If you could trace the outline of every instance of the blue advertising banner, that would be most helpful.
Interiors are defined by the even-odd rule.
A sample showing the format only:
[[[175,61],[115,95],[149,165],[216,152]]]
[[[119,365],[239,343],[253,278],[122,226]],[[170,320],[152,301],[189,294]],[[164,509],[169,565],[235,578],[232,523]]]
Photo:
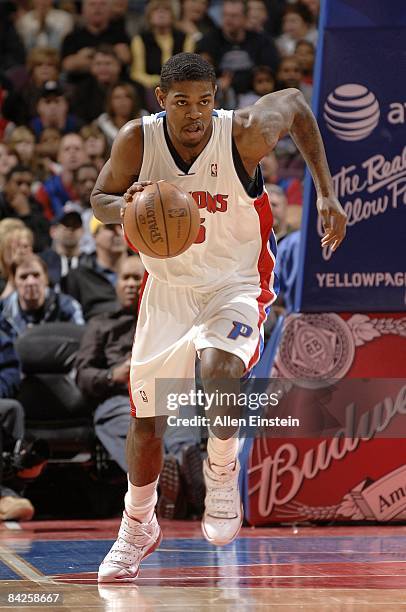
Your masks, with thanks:
[[[406,13],[406,0],[324,0],[321,19],[313,106],[325,145],[336,194],[348,216],[347,238],[335,253],[320,247],[321,228],[315,204],[316,196],[309,175],[306,179],[300,262],[295,309],[302,312],[353,311],[406,311]]]

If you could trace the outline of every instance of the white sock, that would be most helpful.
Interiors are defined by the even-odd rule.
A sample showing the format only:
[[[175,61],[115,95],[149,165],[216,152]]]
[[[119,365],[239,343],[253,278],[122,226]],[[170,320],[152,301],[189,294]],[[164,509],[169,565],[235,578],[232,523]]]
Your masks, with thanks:
[[[148,523],[152,518],[154,513],[154,509],[157,502],[157,489],[158,479],[144,486],[137,486],[132,484],[128,478],[128,490],[125,496],[125,511],[130,518],[137,520],[142,523]]]
[[[224,440],[214,437],[209,437],[208,442],[207,449],[210,466],[225,467],[235,463],[238,455],[239,438],[234,437]],[[220,473],[224,473],[224,470],[219,471],[215,469],[213,471]]]

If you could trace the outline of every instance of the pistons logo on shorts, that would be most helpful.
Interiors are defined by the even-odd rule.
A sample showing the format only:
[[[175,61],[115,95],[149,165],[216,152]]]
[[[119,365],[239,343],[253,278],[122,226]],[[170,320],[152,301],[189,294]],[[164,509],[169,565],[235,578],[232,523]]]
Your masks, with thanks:
[[[244,323],[233,321],[233,327],[227,337],[235,340],[237,337],[241,336],[247,338],[251,336],[253,332],[253,328],[248,325],[244,324]]]

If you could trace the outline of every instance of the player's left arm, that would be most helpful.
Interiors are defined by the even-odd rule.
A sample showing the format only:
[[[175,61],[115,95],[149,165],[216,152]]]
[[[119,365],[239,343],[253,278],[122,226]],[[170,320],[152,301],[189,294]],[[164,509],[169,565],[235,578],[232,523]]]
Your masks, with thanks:
[[[275,147],[279,139],[289,133],[293,139],[307,164],[312,175],[316,190],[317,198],[316,204],[323,223],[324,233],[322,240],[322,246],[331,245],[332,250],[336,249],[345,237],[347,216],[334,193],[333,184],[320,132],[315,117],[300,91],[293,88],[289,88],[264,96],[252,106],[235,112],[236,124],[235,137],[240,154],[246,166],[257,163]]]

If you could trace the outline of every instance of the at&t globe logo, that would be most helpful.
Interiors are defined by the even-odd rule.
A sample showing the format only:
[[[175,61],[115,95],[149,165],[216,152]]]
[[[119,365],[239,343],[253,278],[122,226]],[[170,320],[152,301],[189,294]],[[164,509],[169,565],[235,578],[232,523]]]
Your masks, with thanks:
[[[324,117],[327,126],[339,139],[347,141],[357,141],[368,137],[378,124],[380,115],[380,110],[378,102],[373,92],[369,91],[366,87],[358,84],[346,84],[338,87],[328,96],[324,106]]]

